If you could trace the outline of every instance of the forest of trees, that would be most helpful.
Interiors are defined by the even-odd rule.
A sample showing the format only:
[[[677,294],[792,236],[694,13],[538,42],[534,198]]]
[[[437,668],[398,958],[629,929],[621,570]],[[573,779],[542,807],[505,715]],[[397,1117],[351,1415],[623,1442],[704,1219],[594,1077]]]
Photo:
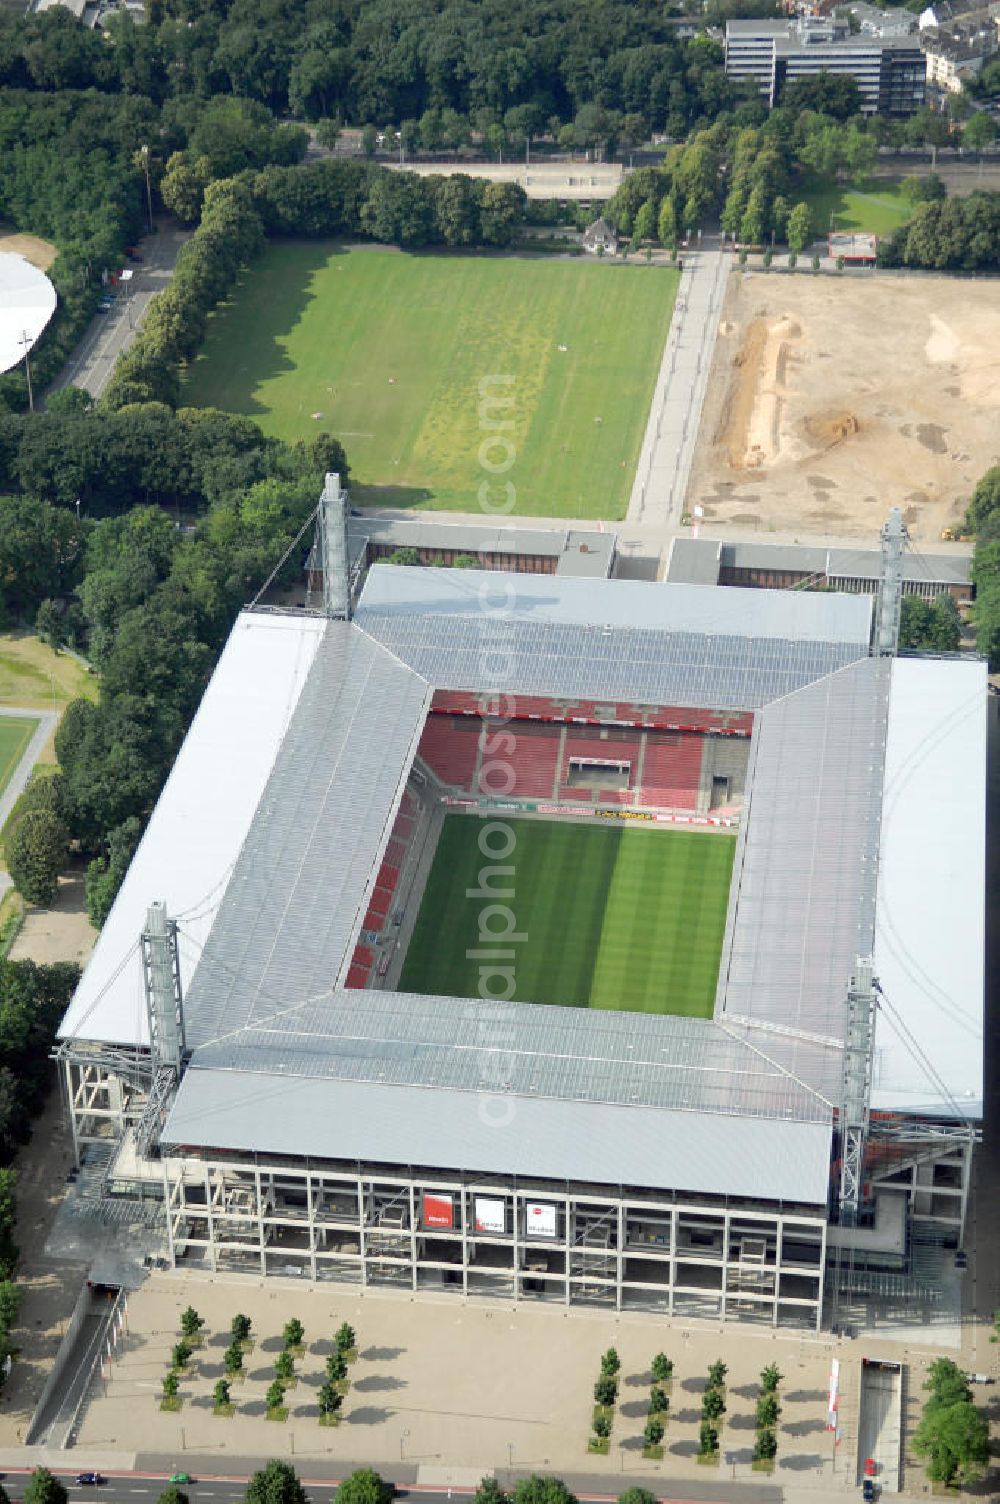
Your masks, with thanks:
[[[316,506],[326,470],[347,474],[347,460],[339,443],[322,433],[309,445],[287,445],[265,437],[252,421],[207,410],[173,410],[161,404],[144,404],[109,412],[9,415],[0,421],[0,494],[0,545],[0,584],[9,616],[30,623],[46,609],[46,633],[84,648],[101,677],[100,701],[77,700],[67,708],[56,737],[61,773],[29,786],[17,813],[44,812],[32,831],[36,847],[51,840],[53,824],[90,863],[86,890],[91,917],[102,922],[239,608],[257,592]],[[300,571],[307,542],[288,556],[287,578]],[[86,500],[83,519],[75,515],[75,495]],[[31,851],[36,876],[45,852]]]
[[[887,267],[901,266],[934,270],[969,271],[993,269],[1000,265],[1000,193],[979,191],[964,197],[925,202],[917,205],[910,220],[890,237],[880,248],[880,261]]]
[[[111,48],[59,9],[41,15],[0,17],[0,86],[50,91],[93,88],[148,99],[156,105],[230,95],[257,102],[275,113],[313,120],[334,116],[354,124],[420,121],[428,112],[452,110],[482,131],[518,110],[528,112],[511,118],[510,128],[537,130],[572,121],[585,104],[642,117],[647,127],[682,133],[697,119],[711,119],[741,94],[725,80],[714,43],[678,41],[664,6],[653,0],[543,0],[514,4],[482,0],[273,0],[150,0],[149,25],[136,27],[124,13],[107,27]]]

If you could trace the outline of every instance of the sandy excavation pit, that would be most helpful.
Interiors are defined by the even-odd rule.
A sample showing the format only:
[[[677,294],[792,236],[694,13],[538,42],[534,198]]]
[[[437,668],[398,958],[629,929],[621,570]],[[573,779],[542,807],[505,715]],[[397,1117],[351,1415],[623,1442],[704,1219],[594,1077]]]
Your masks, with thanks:
[[[723,524],[728,534],[776,531],[798,535],[872,536],[890,506],[901,505],[912,537],[930,543],[959,521],[976,480],[989,465],[1000,461],[1000,282],[915,276],[842,277],[758,273],[730,279],[688,494],[688,507],[700,504],[707,524]]]

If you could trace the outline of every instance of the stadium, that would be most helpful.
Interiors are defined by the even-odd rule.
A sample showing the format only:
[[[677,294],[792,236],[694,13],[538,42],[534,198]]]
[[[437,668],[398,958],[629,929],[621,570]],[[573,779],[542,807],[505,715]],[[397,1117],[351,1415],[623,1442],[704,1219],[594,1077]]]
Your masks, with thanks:
[[[975,658],[896,657],[903,532],[898,513],[885,530],[879,597],[376,565],[352,582],[343,492],[330,476],[319,512],[323,602],[305,610],[248,610],[239,617],[62,1026],[59,1053],[82,1183],[111,1219],[141,1208],[174,1268],[282,1277],[821,1329],[843,1293],[911,1289],[938,1276],[960,1244],[983,1100],[986,664]]]

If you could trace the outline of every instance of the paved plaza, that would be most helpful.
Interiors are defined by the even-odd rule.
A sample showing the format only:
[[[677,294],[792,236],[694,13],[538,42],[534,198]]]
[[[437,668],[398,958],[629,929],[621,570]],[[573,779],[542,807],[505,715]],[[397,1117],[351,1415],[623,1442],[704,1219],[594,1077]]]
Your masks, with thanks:
[[[759,1478],[750,1468],[760,1368],[774,1360],[784,1374],[777,1478],[826,1492],[855,1487],[857,1389],[864,1344],[728,1327],[679,1325],[636,1314],[564,1313],[561,1307],[494,1307],[402,1294],[249,1279],[156,1274],[129,1301],[129,1330],[105,1384],[97,1384],[79,1421],[76,1447],[90,1454],[136,1449],[181,1457],[184,1452],[215,1457],[222,1472],[228,1458],[281,1454],[329,1460],[367,1457],[374,1463],[410,1463],[426,1469],[587,1471],[619,1487],[622,1475],[650,1482],[706,1476],[696,1459],[701,1396],[709,1363],[720,1358],[728,1364],[727,1405],[721,1440],[725,1477]],[[339,1428],[319,1427],[317,1397],[334,1332],[345,1319],[356,1328],[359,1350]],[[593,1387],[603,1350],[614,1345],[623,1367],[609,1457],[586,1454]],[[281,1327],[294,1315],[305,1325],[307,1346],[284,1424],[267,1420],[264,1398],[281,1344]],[[181,1385],[183,1408],[175,1415],[159,1410],[160,1384],[179,1333],[179,1314],[190,1301],[206,1320],[205,1339]],[[641,1456],[652,1356],[661,1349],[675,1362],[664,1459],[654,1463]],[[246,1379],[232,1386],[237,1412],[230,1420],[212,1414],[212,1387],[221,1376],[232,1315],[249,1314],[257,1343],[246,1361]],[[826,1427],[829,1369],[835,1352],[842,1358],[842,1432],[839,1449]],[[879,1356],[892,1356],[892,1345],[878,1344]],[[926,1349],[916,1367],[934,1355]]]

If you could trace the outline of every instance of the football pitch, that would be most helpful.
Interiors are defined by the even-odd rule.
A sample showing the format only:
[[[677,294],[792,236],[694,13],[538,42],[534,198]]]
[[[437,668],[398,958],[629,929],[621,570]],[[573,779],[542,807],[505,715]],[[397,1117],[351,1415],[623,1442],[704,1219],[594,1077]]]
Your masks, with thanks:
[[[3,716],[0,720],[0,794],[5,789],[27,747],[32,735],[38,726],[38,721],[30,717],[18,718]]]
[[[706,1017],[712,1014],[736,838],[714,832],[634,829],[525,820],[506,820],[517,841],[505,864],[514,866],[514,878],[492,877],[489,887],[513,886],[513,898],[469,898],[466,891],[479,889],[483,870],[503,862],[482,856],[478,842],[482,820],[450,814],[445,820],[399,984],[401,991],[479,997],[481,959],[470,953],[505,944],[480,937],[480,917],[491,902],[507,904],[524,939],[512,944],[516,1001]],[[485,926],[503,929],[504,919],[487,915]]]
[[[625,515],[676,291],[679,273],[668,267],[506,255],[408,254],[378,249],[343,250],[327,242],[274,242],[252,266],[227,304],[211,319],[203,350],[188,373],[184,401],[250,416],[268,433],[289,440],[308,440],[325,429],[345,444],[354,502],[477,512],[513,500],[516,514],[617,519]]]

